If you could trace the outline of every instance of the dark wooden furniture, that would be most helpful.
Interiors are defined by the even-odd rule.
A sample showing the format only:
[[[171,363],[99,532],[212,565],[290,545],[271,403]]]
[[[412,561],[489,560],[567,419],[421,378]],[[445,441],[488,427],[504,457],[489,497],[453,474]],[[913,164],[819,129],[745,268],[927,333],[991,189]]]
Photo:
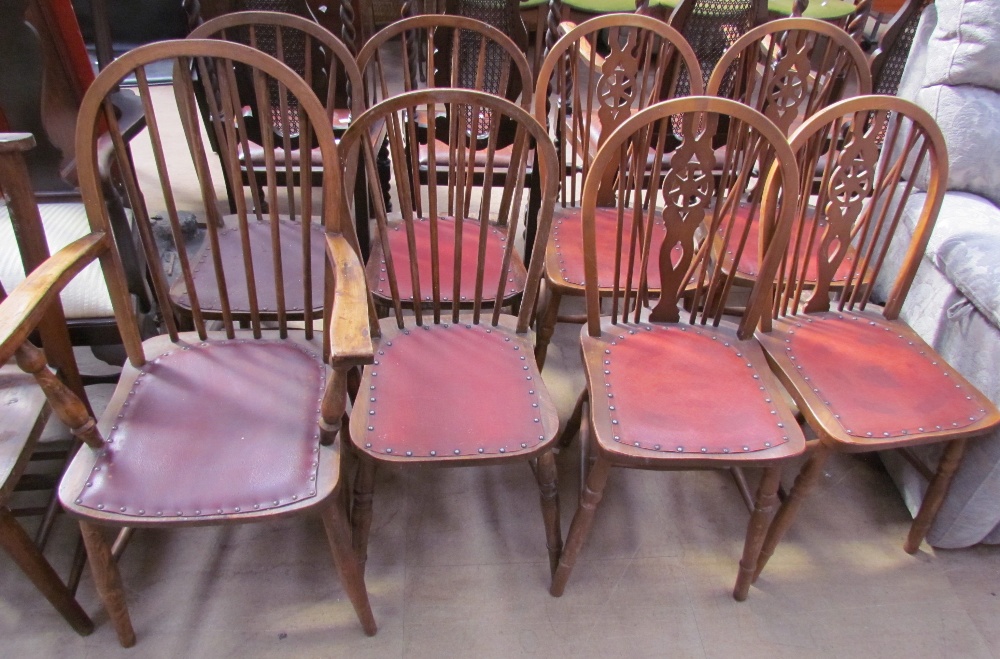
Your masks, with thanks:
[[[32,187],[39,202],[39,210],[48,245],[56,250],[88,231],[87,218],[76,187],[62,178],[75,157],[73,132],[80,102],[94,75],[70,3],[65,1],[16,0],[0,4],[0,61],[18,64],[0,67],[0,124],[6,130],[33,133],[37,146],[25,154]],[[74,345],[106,346],[120,343],[108,296],[96,267],[79,278],[62,297]],[[117,195],[108,194],[112,221],[137,313],[147,316],[154,313],[144,277],[145,264],[132,246],[133,237],[128,214]],[[22,264],[31,270],[45,258],[30,254],[16,254],[6,209],[0,208],[0,231],[4,236],[0,250],[0,271],[7,287],[12,288],[23,277]],[[141,109],[136,99],[129,91],[115,93],[116,121],[127,140],[142,128]],[[109,193],[114,187],[114,171],[109,169],[104,181]]]
[[[906,0],[901,5],[891,19],[878,41],[877,46],[872,55],[870,64],[873,82],[873,93],[894,96],[895,97],[923,10],[934,0]]]
[[[105,528],[165,528],[262,522],[283,516],[309,513],[321,516],[344,587],[367,634],[376,632],[361,573],[350,547],[340,469],[340,444],[335,441],[347,401],[326,364],[356,363],[355,344],[366,331],[364,313],[349,306],[363,288],[362,270],[346,237],[351,235],[332,128],[323,104],[291,69],[252,47],[214,40],[185,40],[141,46],[112,62],[93,83],[81,107],[77,136],[80,184],[94,230],[46,265],[41,275],[60,285],[97,257],[108,283],[128,358],[114,395],[99,423],[87,418],[72,427],[86,443],[67,469],[58,493],[66,512],[78,518],[98,591],[124,647],[136,642],[119,573]],[[97,149],[101,127],[108,123],[107,94],[128,75],[135,75],[151,140],[156,175],[141,181],[121,153],[125,142],[112,121],[109,132],[149,261],[159,258],[142,192],[162,188],[172,233],[179,237],[180,225],[169,173],[183,167],[196,172],[211,250],[200,263],[178,251],[178,285],[190,296],[193,331],[182,331],[172,316],[164,315],[165,334],[142,341],[130,313],[118,253],[109,239],[109,220],[99,176],[106,155]],[[297,98],[301,135],[314,136],[321,149],[324,178],[318,213],[324,224],[317,237],[307,222],[260,222],[242,204],[229,230],[239,235],[237,269],[226,270],[220,250],[219,211],[192,80],[185,73],[193,68],[210,87],[208,98],[222,100],[214,109],[223,160],[235,179],[239,169],[239,150],[247,145],[246,123],[236,96],[238,70],[248,73],[259,103],[249,109],[265,119],[264,136],[272,135],[267,91],[277,85],[282,98]],[[329,319],[322,332],[312,329],[311,277],[326,278],[324,250],[331,251],[334,273],[323,314]],[[143,67],[151,62],[165,62],[175,70],[173,92],[154,103]],[[287,202],[292,217],[314,216],[309,160],[305,160],[301,186]],[[219,315],[201,305],[214,302],[207,290],[194,291],[194,269],[200,266],[211,272]],[[272,327],[265,327],[257,291],[273,292],[279,305]],[[172,291],[162,269],[150,271],[159,304],[169,309]],[[27,313],[58,288],[30,290],[15,308]],[[250,296],[249,329],[241,330],[232,308],[241,296]],[[164,149],[166,116],[174,114],[185,132]],[[251,232],[270,233],[267,257],[250,252]],[[302,271],[292,273],[281,268],[286,250],[302,253]],[[290,312],[305,301],[305,329],[289,328]],[[288,135],[287,114],[274,118]],[[268,202],[277,209],[276,190],[270,185]]]
[[[697,55],[703,78],[703,87],[707,87],[708,79],[723,55],[739,38],[753,28],[767,22],[766,0],[682,0],[667,18],[668,23],[682,34]],[[683,75],[678,83],[677,96],[696,94]],[[722,86],[720,96],[729,97],[728,87]]]
[[[539,316],[536,356],[540,366],[544,365],[547,349],[558,320],[583,322],[582,317],[558,316],[562,297],[584,295],[584,254],[580,231],[581,221],[578,191],[593,170],[593,157],[612,132],[634,113],[674,93],[680,73],[691,71],[691,90],[700,95],[702,75],[694,51],[677,31],[656,18],[634,14],[615,14],[591,19],[571,28],[550,49],[540,69],[535,91],[535,118],[548,127],[551,138],[557,144],[562,181],[551,237],[545,248],[544,278],[547,300]],[[603,254],[611,253],[615,247],[614,217],[603,213],[598,221],[598,243]],[[610,293],[616,273],[606,264],[599,276],[602,293]],[[597,174],[609,182],[615,177],[614,167]],[[650,291],[659,288],[655,271],[649,283]],[[662,225],[656,223],[654,231],[662,232]]]
[[[871,96],[845,100],[817,113],[798,130],[791,142],[804,177],[822,165],[823,180],[815,203],[802,196],[795,211],[791,243],[773,280],[776,293],[772,313],[764,315],[757,336],[773,367],[817,438],[809,443],[812,451],[768,532],[756,572],[761,571],[822,471],[824,462],[833,450],[853,453],[900,448],[936,442],[947,443],[903,548],[915,553],[934,518],[969,439],[1000,425],[1000,412],[898,317],[937,217],[947,181],[947,159],[943,137],[930,115],[915,105],[899,98]],[[906,258],[898,272],[881,273],[894,284],[882,309],[871,303],[872,289],[905,204],[923,205]],[[847,270],[847,278],[835,289],[833,281],[852,245],[859,255]],[[919,177],[926,185],[926,195],[917,196],[914,184]],[[889,115],[892,119],[880,155],[880,141]]]
[[[392,223],[379,200],[375,203],[379,245],[386,262],[377,269],[377,289],[370,293],[389,299],[390,316],[380,321],[371,305],[369,334],[375,361],[364,369],[351,415],[350,438],[361,459],[352,515],[355,545],[360,559],[365,560],[376,465],[402,468],[410,465],[481,466],[511,460],[532,461],[539,485],[550,561],[553,567],[561,549],[555,467],[551,446],[558,428],[558,416],[535,364],[529,326],[541,272],[541,262],[532,262],[526,272],[517,266],[516,242],[523,214],[510,210],[505,227],[491,221],[492,187],[474,193],[473,181],[480,168],[477,152],[487,153],[483,175],[490,177],[503,123],[515,126],[512,155],[506,164],[508,178],[498,196],[512,209],[520,209],[528,160],[528,142],[534,141],[541,173],[542,206],[538,218],[538,241],[547,239],[556,188],[556,155],[545,132],[526,111],[505,100],[483,92],[439,88],[395,95],[367,111],[349,128],[340,145],[347,156],[358,149],[372,181],[376,151],[367,137],[370,123],[383,120],[387,128],[402,216]],[[424,180],[406,163],[421,116],[440,116],[449,129],[445,145],[451,164],[438,172],[434,156],[428,159],[431,170]],[[519,289],[524,293],[516,316],[507,313],[497,301]],[[433,156],[440,138],[437,121],[427,123],[427,144]],[[484,134],[476,127],[483,112],[491,115],[490,129]]]
[[[60,303],[54,296],[30,318],[6,318],[10,305],[2,304],[7,295],[0,284],[0,316],[3,320],[3,331],[0,335],[0,406],[3,410],[3,422],[0,431],[0,545],[73,628],[82,635],[90,634],[94,625],[75,599],[72,593],[45,558],[40,549],[16,519],[10,505],[11,496],[25,472],[46,422],[52,410],[46,399],[46,393],[59,400],[73,397],[77,402],[74,412],[86,415],[87,409],[64,383],[46,367],[51,363],[82,392]],[[34,139],[28,134],[1,133],[0,138],[0,180],[14,216],[26,228],[30,225],[40,228],[41,222],[31,189],[23,154],[34,146]],[[38,240],[39,231],[21,233],[26,248],[48,257],[44,239]],[[42,336],[46,349],[44,353],[25,339],[37,329]],[[30,282],[12,291],[15,301],[34,284]],[[56,405],[56,412],[62,416],[63,410]]]
[[[784,136],[768,119],[744,105],[725,99],[694,97],[659,103],[626,120],[595,156],[592,173],[618,169],[618,180],[610,183],[593,173],[584,183],[582,206],[588,327],[580,339],[588,386],[573,415],[577,420],[588,400],[589,449],[596,458],[586,475],[585,484],[551,588],[552,595],[561,596],[593,520],[612,466],[658,470],[764,468],[747,529],[733,597],[746,599],[764,534],[776,506],[781,466],[804,450],[805,440],[753,334],[758,317],[769,308],[771,279],[760,280],[750,293],[745,316],[734,321],[723,317],[733,291],[734,275],[711,256],[714,242],[738,260],[742,254],[761,251],[763,274],[776,272],[793,218],[788,204],[776,211],[776,198],[795,199],[798,193],[798,169]],[[767,162],[763,203],[752,203],[752,212],[769,230],[759,241],[751,241],[746,225],[739,227],[731,220],[738,203],[753,198],[754,172]],[[731,147],[720,177],[716,178],[713,140],[720,117],[727,116]],[[636,274],[611,280],[611,314],[602,318],[600,269]],[[597,236],[598,216],[609,214],[619,249],[600,249]],[[648,264],[659,271],[660,295],[647,314],[642,299],[651,279]],[[666,162],[663,156],[670,138],[680,140]],[[662,233],[652,230],[658,219],[664,224]],[[613,199],[602,204],[601,197],[613,190]],[[569,438],[579,425],[567,424]]]

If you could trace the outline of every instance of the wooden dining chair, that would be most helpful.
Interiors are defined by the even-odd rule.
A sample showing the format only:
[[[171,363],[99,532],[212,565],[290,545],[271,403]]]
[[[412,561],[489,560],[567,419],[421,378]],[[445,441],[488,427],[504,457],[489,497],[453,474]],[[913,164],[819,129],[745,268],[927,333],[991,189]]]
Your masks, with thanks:
[[[903,548],[911,554],[918,549],[939,508],[965,448],[966,439],[986,433],[1000,424],[1000,411],[898,317],[932,231],[946,187],[948,162],[943,136],[930,115],[912,103],[895,97],[869,96],[845,100],[817,113],[797,130],[790,140],[804,177],[820,164],[824,175],[817,200],[801,198],[796,208],[791,241],[773,280],[776,293],[772,312],[763,316],[757,336],[773,368],[817,438],[809,443],[811,452],[769,530],[755,574],[760,573],[821,473],[823,465],[832,452],[860,453],[944,442],[942,457]],[[905,205],[919,213],[906,257],[898,272],[882,271],[889,246]],[[872,297],[875,278],[894,282],[881,307]],[[847,270],[847,279],[835,286],[835,278],[852,247],[858,256]],[[879,159],[879,139],[889,114],[893,115]]]
[[[865,54],[853,39],[839,27],[820,20],[804,18],[787,18],[775,20],[753,29],[737,40],[721,59],[710,77],[706,93],[710,95],[722,95],[726,87],[731,89],[729,96],[759,110],[788,136],[805,120],[820,110],[845,97],[871,93],[871,78]],[[742,285],[748,285],[756,278],[760,261],[755,253],[741,259],[738,270]],[[737,222],[745,222],[748,206],[744,205],[737,211]],[[855,255],[851,252],[844,261],[845,269],[853,262]],[[803,188],[803,195],[812,194],[814,185]],[[722,160],[726,146],[722,145],[717,157]],[[756,235],[758,227],[752,223],[751,232]],[[729,261],[728,255],[718,254],[718,258]],[[821,172],[817,169],[815,180],[817,186]],[[841,273],[839,279],[843,279],[847,274]]]
[[[89,262],[99,258],[129,357],[116,390],[99,422],[84,417],[71,427],[86,444],[67,469],[58,492],[63,507],[79,521],[96,587],[123,646],[134,645],[135,636],[127,609],[127,596],[104,529],[145,529],[261,522],[308,512],[321,517],[342,582],[367,635],[376,633],[362,575],[351,550],[340,478],[340,444],[336,439],[346,401],[327,365],[365,361],[352,348],[366,331],[364,314],[343,305],[363,288],[345,202],[333,131],[322,103],[291,69],[254,48],[216,40],[183,40],[142,46],[117,59],[102,72],[83,99],[76,139],[80,182],[93,230],[48,262],[37,278],[48,285],[28,288],[10,308],[12,321],[31,312]],[[238,67],[249,74],[258,104],[248,109],[264,119],[264,147],[272,148],[268,90],[277,84],[282,98],[296,97],[301,135],[320,146],[324,176],[321,201],[314,209],[309,160],[305,158],[301,185],[287,202],[292,218],[321,216],[324,232],[317,236],[306,221],[279,223],[274,209],[269,223],[261,223],[237,196],[238,213],[221,229],[219,205],[192,81],[186,72],[195,68],[213,87],[207,97],[221,99],[212,116],[218,116],[220,147],[229,173],[238,179],[240,148],[247,148],[247,128],[236,90]],[[188,202],[207,217],[208,253],[200,263],[179,250],[173,288],[162,269],[152,269],[153,288],[164,309],[169,307],[172,292],[188,294],[194,331],[182,331],[172,316],[164,315],[164,334],[141,341],[127,303],[119,256],[108,237],[108,217],[98,176],[107,156],[118,162],[149,262],[160,260],[143,199],[151,193],[163,194],[172,233],[179,236],[179,193],[170,185],[173,171],[194,171],[198,181],[197,201]],[[108,117],[107,94],[128,75],[134,75],[145,112],[155,168],[152,176],[139,177],[123,152],[123,138]],[[314,277],[337,283],[328,289],[322,314],[330,320],[321,331],[313,329],[311,289]],[[174,68],[173,89],[152,89],[143,68],[154,61]],[[239,235],[237,267],[227,268],[219,248],[223,230]],[[273,322],[265,319],[258,291],[275,294],[278,306]],[[241,329],[232,308],[240,298],[250,303],[249,329]],[[270,234],[268,255],[250,251],[252,233]],[[291,311],[305,301],[305,329],[289,327]],[[213,291],[195,288],[195,268],[210,271]],[[110,124],[112,153],[97,149],[99,131]],[[282,268],[286,252],[302,253],[302,270]],[[179,137],[163,132],[172,118],[184,129]],[[332,277],[324,266],[324,249],[331,252]],[[270,208],[278,207],[274,185],[270,187]],[[282,134],[288,135],[285,115],[280,115]]]
[[[15,489],[28,468],[47,420],[53,410],[46,400],[46,390],[55,398],[76,397],[68,383],[80,392],[79,379],[70,380],[77,372],[61,303],[54,297],[30,319],[16,318],[7,321],[6,293],[0,283],[0,318],[4,324],[0,337],[0,407],[4,410],[0,441],[0,545],[25,574],[77,633],[87,636],[93,629],[93,623],[76,601],[70,589],[62,580],[42,553],[44,542],[36,543],[17,520],[11,502]],[[34,146],[34,138],[29,134],[0,133],[0,175],[8,205],[16,218],[41,228],[41,221],[30,185],[24,154]],[[42,338],[45,352],[24,340],[37,329]],[[21,287],[12,291],[15,300],[21,296]],[[59,377],[47,368],[50,363],[56,367]],[[78,410],[86,414],[88,408],[80,403]]]
[[[655,104],[626,120],[599,149],[583,190],[582,208],[586,283],[587,323],[580,336],[587,388],[573,415],[587,407],[588,444],[582,454],[583,465],[594,455],[551,587],[552,596],[561,596],[589,531],[613,466],[657,470],[763,468],[752,508],[734,592],[736,600],[746,599],[761,542],[776,505],[781,466],[804,451],[805,440],[752,332],[770,302],[770,281],[759,282],[750,293],[746,314],[737,320],[725,317],[735,278],[711,256],[716,240],[737,256],[760,250],[765,273],[776,272],[791,225],[792,207],[788,202],[798,197],[798,169],[782,132],[758,112],[728,99],[693,97]],[[767,231],[755,242],[731,220],[737,203],[752,196],[758,173],[766,178],[763,200],[752,208]],[[717,179],[712,144],[717,122],[725,115],[732,144],[722,176]],[[601,248],[597,232],[601,212],[609,213],[617,238],[615,251]],[[602,267],[626,276],[611,280],[611,313],[602,317]],[[659,270],[660,292],[651,310],[641,303],[651,277],[650,268]],[[620,173],[610,185],[600,174],[611,167]],[[670,139],[681,142],[664,158]],[[602,205],[602,197],[613,190],[609,206]],[[663,221],[663,232],[653,231],[656,221]]]
[[[343,158],[352,158],[352,150],[360,151],[364,165],[371,175],[377,152],[365,135],[371,122],[385,122],[401,209],[393,220],[377,200],[378,247],[385,260],[368,269],[372,298],[389,300],[390,316],[379,321],[372,305],[370,331],[375,361],[364,369],[351,415],[350,437],[361,459],[351,516],[358,559],[365,560],[376,465],[390,467],[416,465],[479,466],[512,460],[531,461],[539,483],[550,563],[553,567],[561,549],[555,465],[551,449],[560,421],[533,358],[529,325],[541,273],[541,262],[533,260],[525,271],[515,247],[521,222],[529,142],[535,142],[543,201],[538,220],[538,241],[547,238],[556,191],[556,154],[543,128],[523,109],[497,96],[470,90],[435,88],[391,97],[365,112],[348,130],[341,143]],[[446,147],[451,165],[437,172],[438,121],[427,123],[430,172],[424,180],[407,163],[407,144],[414,140],[420,116],[442,116],[449,127]],[[474,190],[480,162],[477,153],[486,153],[484,177],[490,177],[503,123],[515,126],[513,156],[505,165],[509,173],[502,190]],[[521,299],[516,317],[502,301],[516,293]],[[492,117],[488,133],[479,132],[477,118],[487,111]],[[506,224],[497,222],[496,212],[506,212]]]
[[[695,53],[678,32],[655,18],[634,14],[615,14],[593,18],[569,29],[549,51],[541,67],[535,89],[535,118],[549,129],[550,138],[558,145],[561,187],[550,240],[545,246],[544,280],[547,300],[539,314],[536,356],[540,366],[544,365],[547,349],[558,321],[584,322],[581,317],[558,315],[563,297],[584,295],[584,264],[579,201],[579,188],[593,170],[593,157],[615,129],[636,112],[673,94],[681,71],[690,71],[694,92],[701,94],[701,73]],[[600,214],[598,221],[598,241],[603,254],[615,249],[614,217],[610,212]],[[600,275],[600,288],[606,296],[613,287],[615,274],[606,261]],[[660,287],[655,271],[648,286],[652,292]],[[614,168],[598,174],[610,181],[615,175]],[[655,231],[662,231],[662,225],[657,223]]]
[[[290,11],[297,8],[303,14],[273,11],[244,11],[225,14],[205,22],[190,33],[189,38],[213,38],[247,44],[275,57],[290,67],[308,83],[325,105],[336,136],[341,135],[353,117],[360,115],[364,108],[361,77],[352,51],[334,35],[310,18],[304,0],[285,2]],[[310,153],[312,184],[321,185],[323,173],[319,147],[313,144],[303,149],[299,143],[297,107],[287,104],[283,109],[279,89],[268,89],[272,114],[276,116],[288,112],[291,149],[286,149],[285,135],[274,134],[273,162],[266,158],[260,127],[251,116],[246,119],[250,133],[248,157],[241,152],[241,180],[245,184],[252,180],[256,185],[250,189],[254,205],[268,208],[262,190],[270,184],[268,177],[273,176],[275,186],[297,185],[301,175],[303,151]],[[363,251],[367,252],[369,240],[367,212],[360,212],[356,226],[356,232]],[[236,212],[234,194],[245,194],[246,189],[226,178],[227,189],[230,193],[230,212]],[[240,88],[241,104],[256,104],[251,86],[245,83]],[[217,143],[216,133],[209,132],[213,145]],[[208,110],[208,99],[202,99],[202,108]],[[314,300],[321,300],[318,288]]]

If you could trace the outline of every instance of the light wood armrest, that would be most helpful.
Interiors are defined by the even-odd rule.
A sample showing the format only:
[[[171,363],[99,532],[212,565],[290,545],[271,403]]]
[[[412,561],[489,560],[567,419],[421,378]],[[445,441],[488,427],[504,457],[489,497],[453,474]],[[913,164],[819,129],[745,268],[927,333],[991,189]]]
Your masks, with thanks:
[[[35,143],[34,136],[30,133],[5,133],[0,133],[0,154],[16,152],[24,152],[29,150],[34,147]]]
[[[375,359],[369,322],[368,303],[368,294],[364,268],[349,240],[344,235],[328,233],[326,237],[327,256],[333,270],[335,286],[330,321],[330,359],[333,367],[348,367],[372,363]]]
[[[6,362],[25,341],[45,314],[49,305],[70,281],[100,254],[108,248],[107,237],[105,233],[91,233],[69,244],[32,271],[24,281],[16,287],[0,305],[0,363]]]

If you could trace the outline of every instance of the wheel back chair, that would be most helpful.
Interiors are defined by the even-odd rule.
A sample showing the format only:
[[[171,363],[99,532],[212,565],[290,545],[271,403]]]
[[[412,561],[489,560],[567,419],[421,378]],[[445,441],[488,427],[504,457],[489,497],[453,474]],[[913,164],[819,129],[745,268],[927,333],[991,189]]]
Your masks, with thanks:
[[[358,559],[365,561],[376,465],[399,467],[413,465],[480,466],[511,460],[531,461],[539,483],[550,563],[553,569],[561,548],[554,458],[550,449],[559,425],[556,411],[535,364],[529,323],[541,274],[541,261],[532,261],[525,272],[516,253],[530,140],[535,144],[543,200],[538,221],[538,241],[546,240],[556,191],[556,155],[543,129],[526,111],[501,98],[478,91],[440,88],[395,95],[365,112],[346,132],[341,145],[345,159],[359,154],[370,175],[374,172],[376,152],[366,135],[371,122],[385,121],[402,216],[392,223],[382,203],[375,201],[378,247],[385,260],[369,270],[368,284],[375,283],[370,311],[374,363],[364,368],[351,416],[350,437],[361,458],[352,516]],[[491,185],[476,193],[474,181],[482,162],[484,178],[491,179],[503,124],[514,127],[512,155],[504,164],[509,174],[500,192],[499,208]],[[439,121],[427,122],[428,175],[422,178],[408,160],[421,116],[438,116],[448,125],[447,140],[440,148]],[[388,300],[389,317],[378,321],[373,304],[375,299]],[[446,148],[451,164],[438,170],[436,149]],[[521,301],[516,316],[504,310],[510,298]],[[488,132],[483,133],[478,119],[486,112],[491,116]]]
[[[615,14],[591,19],[569,29],[548,52],[536,81],[534,110],[536,119],[548,127],[560,158],[561,188],[550,240],[545,247],[544,283],[548,299],[539,316],[536,358],[542,367],[557,321],[584,322],[579,316],[558,316],[562,297],[584,295],[584,263],[578,190],[593,170],[593,159],[599,147],[605,143],[612,132],[633,114],[673,93],[680,71],[691,71],[694,92],[701,94],[701,73],[694,52],[677,31],[653,17],[631,14]],[[598,250],[611,255],[617,244],[613,210],[602,207],[597,219]],[[607,296],[613,287],[615,274],[609,258],[604,258],[599,276],[602,293]],[[647,284],[651,293],[659,289],[658,272],[654,269]],[[617,172],[611,168],[597,174],[610,184]],[[654,222],[654,231],[662,236],[662,223]],[[605,195],[602,206],[611,202]]]
[[[823,175],[817,203],[799,200],[789,246],[775,280],[775,302],[757,334],[772,366],[817,438],[809,443],[812,451],[770,528],[757,569],[759,575],[833,451],[861,453],[939,442],[945,446],[936,472],[927,474],[931,482],[904,546],[908,553],[916,552],[941,504],[968,439],[985,433],[1000,424],[1000,412],[898,317],[937,217],[947,182],[947,158],[943,136],[928,113],[913,104],[894,97],[871,96],[845,100],[817,113],[797,130],[790,140],[804,178],[820,165]],[[896,279],[881,309],[872,298],[873,284],[884,265],[886,253],[905,205],[922,209],[900,271],[882,274]],[[843,263],[852,252],[856,255],[848,268]],[[913,189],[917,182],[926,194]]]
[[[805,440],[753,333],[758,318],[770,308],[770,279],[759,280],[750,293],[743,318],[726,317],[736,276],[711,256],[717,248],[732,253],[737,262],[743,254],[762,253],[762,272],[775,273],[789,235],[799,178],[793,155],[781,131],[759,113],[730,99],[691,97],[656,104],[627,119],[600,148],[583,189],[582,222],[585,263],[587,318],[581,339],[587,386],[564,433],[571,439],[586,406],[589,441],[580,450],[584,469],[594,454],[551,588],[552,595],[561,596],[592,523],[612,466],[661,470],[763,468],[757,493],[747,501],[751,511],[733,594],[738,601],[746,598],[764,534],[775,509],[781,467],[804,450]],[[752,197],[760,184],[765,193],[751,204],[751,212],[766,229],[752,241],[747,224],[733,221],[737,205]],[[713,141],[721,118],[726,117],[730,148],[720,177],[716,177]],[[617,250],[602,248],[597,234],[600,213],[609,213]],[[602,267],[620,276],[610,279],[611,314],[602,317]],[[659,271],[660,292],[650,310],[642,301],[654,268]],[[609,167],[619,172],[610,186],[603,174]],[[664,157],[671,139],[680,142]]]
[[[864,53],[854,40],[839,27],[820,20],[804,18],[786,18],[772,21],[751,30],[738,39],[722,58],[710,77],[706,93],[720,96],[727,85],[731,85],[731,97],[753,107],[765,115],[787,135],[818,111],[846,96],[871,94],[871,77]],[[757,275],[759,266],[757,254],[749,254],[740,261],[738,272],[743,286],[749,285]],[[737,211],[737,220],[745,223],[747,206],[743,205]],[[856,257],[852,250],[845,259],[843,268],[849,268]],[[813,185],[803,189],[806,197],[813,192]],[[755,237],[758,227],[751,222],[751,235]],[[717,156],[721,161],[726,147],[722,145]],[[728,261],[728,255],[720,254],[716,257]],[[821,172],[816,171],[817,184]]]
[[[79,521],[98,592],[124,647],[136,642],[121,579],[104,528],[155,528],[259,522],[309,512],[321,516],[344,587],[367,634],[376,633],[363,578],[351,551],[340,479],[340,446],[335,440],[347,402],[327,364],[362,363],[368,358],[355,348],[366,331],[364,313],[353,307],[363,285],[344,198],[336,146],[326,110],[307,85],[287,66],[251,47],[214,40],[184,40],[143,46],[117,59],[102,72],[83,99],[76,139],[80,181],[92,231],[49,261],[38,276],[47,286],[26,289],[10,315],[11,323],[35,310],[90,261],[99,258],[128,355],[118,386],[99,423],[83,418],[73,429],[87,443],[70,464],[58,490],[62,506]],[[211,109],[224,163],[233,180],[238,180],[240,149],[245,152],[249,138],[237,91],[237,66],[248,72],[255,94],[254,116],[264,117],[264,148],[273,152],[274,120],[287,136],[287,115],[271,115],[268,91],[276,84],[280,96],[297,98],[299,129],[307,142],[314,135],[322,153],[323,183],[318,209],[326,233],[316,236],[306,221],[278,224],[276,187],[269,185],[270,223],[260,225],[237,195],[237,215],[230,228],[220,229],[219,182],[209,166],[207,146],[190,72],[195,70],[220,105]],[[118,162],[149,263],[160,261],[144,199],[151,194],[163,194],[173,236],[180,238],[179,211],[192,210],[206,214],[209,249],[204,261],[195,262],[180,249],[173,288],[162,268],[152,269],[153,289],[165,309],[173,293],[187,295],[194,331],[181,331],[172,315],[164,315],[164,334],[142,341],[130,312],[119,254],[109,239],[108,213],[99,177],[111,158]],[[155,175],[140,179],[125,154],[123,137],[112,121],[108,93],[129,74],[135,76],[152,147]],[[304,159],[301,185],[285,203],[292,218],[314,216],[310,160]],[[185,209],[171,183],[171,172],[195,171],[199,197]],[[150,89],[143,66],[159,61],[173,67],[173,90]],[[327,278],[323,332],[313,330],[312,278]],[[227,269],[219,248],[223,229],[237,233],[238,267]],[[278,305],[273,322],[264,317],[258,291],[273,293]],[[240,329],[233,307],[240,298],[250,307],[249,329]],[[251,250],[251,234],[257,230],[270,237],[267,256]],[[285,249],[302,253],[302,270],[283,268]],[[211,272],[212,291],[194,286],[199,266]],[[288,326],[291,312],[304,306],[305,327],[299,331]],[[99,150],[97,135],[107,124],[113,150]],[[173,138],[164,131],[170,117],[180,123],[184,136]],[[335,272],[324,269],[324,247]]]

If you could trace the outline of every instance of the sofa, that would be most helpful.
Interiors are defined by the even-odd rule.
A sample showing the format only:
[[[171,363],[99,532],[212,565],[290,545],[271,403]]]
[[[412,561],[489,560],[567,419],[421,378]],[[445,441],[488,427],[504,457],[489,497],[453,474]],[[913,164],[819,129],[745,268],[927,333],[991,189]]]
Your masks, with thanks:
[[[942,209],[900,317],[994,402],[1000,402],[1000,136],[1000,12],[996,0],[939,0],[924,10],[898,93],[927,110],[939,123],[948,145],[949,179]],[[937,548],[957,548],[983,543],[1000,544],[1000,431],[968,442],[968,448],[943,505],[926,539]],[[881,456],[911,511],[916,513],[927,484],[916,468],[898,453],[889,451]],[[887,272],[902,261],[922,200],[917,197],[904,214],[887,261]],[[935,465],[941,447],[932,445],[915,452],[927,465]],[[887,283],[878,281],[875,295],[886,295]]]

